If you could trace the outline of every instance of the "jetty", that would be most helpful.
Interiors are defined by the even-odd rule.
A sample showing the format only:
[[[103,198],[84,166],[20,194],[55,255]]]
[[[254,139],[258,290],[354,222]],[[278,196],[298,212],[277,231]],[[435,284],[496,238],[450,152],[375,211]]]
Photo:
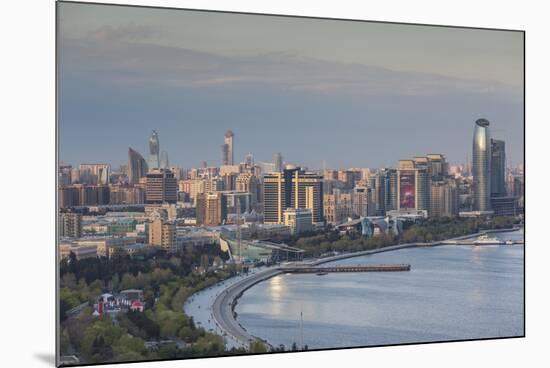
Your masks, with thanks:
[[[410,271],[411,267],[410,264],[378,264],[376,265],[350,265],[328,266],[293,266],[279,267],[278,269],[286,273],[327,273],[350,272],[397,272]]]

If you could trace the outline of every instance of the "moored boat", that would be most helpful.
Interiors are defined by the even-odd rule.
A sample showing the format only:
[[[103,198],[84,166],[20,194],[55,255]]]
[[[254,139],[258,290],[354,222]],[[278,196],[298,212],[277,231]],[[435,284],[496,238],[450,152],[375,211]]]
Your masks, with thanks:
[[[490,237],[489,235],[485,234],[473,241],[473,244],[477,246],[484,245],[499,245],[504,244],[504,241],[498,239],[494,237]]]

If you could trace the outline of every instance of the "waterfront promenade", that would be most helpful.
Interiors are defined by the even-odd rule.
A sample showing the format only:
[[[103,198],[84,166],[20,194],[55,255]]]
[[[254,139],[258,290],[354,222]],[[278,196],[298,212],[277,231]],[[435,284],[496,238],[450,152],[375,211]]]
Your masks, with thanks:
[[[195,294],[192,298],[202,298],[196,302],[204,303],[202,313],[208,315],[208,326],[202,326],[223,336],[229,349],[233,347],[241,347],[248,348],[250,342],[259,339],[246,331],[237,321],[234,309],[238,299],[245,291],[260,282],[286,272],[284,268],[295,268],[297,264],[307,267],[313,267],[324,264],[350,258],[402,249],[420,247],[431,247],[443,245],[448,245],[449,240],[457,241],[477,237],[489,231],[483,231],[478,233],[459,237],[443,241],[428,243],[416,243],[400,244],[377,249],[341,254],[314,260],[269,267],[255,270],[247,275],[238,276],[218,284],[208,290]],[[190,305],[186,305],[185,312],[198,320],[198,315],[193,314],[201,307],[194,302],[194,308]],[[498,232],[510,232],[518,229],[506,229]],[[269,347],[268,341],[263,342]],[[193,304],[193,300],[188,304]]]

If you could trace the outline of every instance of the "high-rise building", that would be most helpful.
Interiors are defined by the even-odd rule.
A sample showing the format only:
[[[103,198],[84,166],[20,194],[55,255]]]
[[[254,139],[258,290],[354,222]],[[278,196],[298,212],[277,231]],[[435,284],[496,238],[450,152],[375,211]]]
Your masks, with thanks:
[[[224,190],[225,187],[223,178],[215,177],[211,177],[204,179],[205,186],[204,187],[204,192],[208,193],[209,192],[215,192]]]
[[[224,137],[224,143],[222,146],[222,165],[234,165],[234,134],[231,129],[228,129],[225,134]]]
[[[440,180],[446,177],[449,173],[449,169],[448,164],[444,155],[442,154],[437,154],[431,153],[426,156],[429,161],[429,174],[433,180]]]
[[[298,168],[287,168],[280,172],[274,172],[265,174],[263,180],[264,222],[274,224],[284,224],[283,213],[287,208],[307,208],[312,209],[313,223],[323,222],[323,183],[322,176],[314,173],[306,172]]]
[[[228,191],[223,191],[222,194],[225,198],[226,214],[241,214],[249,212],[252,210],[252,198],[251,194],[246,192]]]
[[[108,164],[95,163],[93,164],[85,164],[87,163],[79,165],[80,178],[82,183],[95,185],[97,184],[101,185],[105,185],[109,184],[110,173],[111,171],[111,166]],[[85,180],[81,179],[85,178]]]
[[[373,173],[371,172],[368,182],[368,187],[371,193],[372,207],[369,212],[369,216],[384,216],[387,211],[393,210],[397,210],[397,170],[385,168]]]
[[[491,139],[491,197],[502,197],[507,195],[506,187],[506,167],[505,146],[505,142],[501,140]]]
[[[250,173],[242,173],[237,176],[236,181],[236,191],[241,192],[246,192],[251,194],[251,200],[253,205],[261,201],[261,197],[260,195],[261,191],[260,182],[256,176]]]
[[[160,168],[159,150],[160,148],[159,138],[157,133],[154,129],[149,140],[149,162],[148,166],[149,170],[157,169]]]
[[[80,238],[82,235],[82,215],[78,213],[61,213],[59,221],[59,236],[61,237]]]
[[[220,180],[221,184],[221,189],[217,189],[220,190],[236,190],[236,181],[239,174],[235,173],[229,173],[222,176],[221,179],[215,179]],[[209,191],[215,191],[213,190],[206,190]]]
[[[426,168],[415,168],[413,164],[411,169],[407,164],[405,168],[401,168],[397,170],[397,210],[401,211],[416,210],[424,210],[429,211],[430,179]]]
[[[278,172],[282,172],[283,170],[283,158],[280,152],[278,152],[274,155],[274,159],[275,171]]]
[[[366,217],[372,214],[373,201],[372,203],[372,193],[371,188],[366,187],[362,186],[356,186],[353,190],[352,195],[353,215],[361,217]],[[371,209],[371,213],[369,213],[369,209]]]
[[[177,200],[177,180],[174,175],[170,170],[160,169],[155,169],[150,171],[146,176],[145,193],[145,202],[148,204],[157,204],[166,202],[169,203],[175,203]]]
[[[490,203],[491,185],[491,136],[489,127],[490,123],[485,119],[478,119],[475,123],[473,142],[472,172],[473,176],[473,190],[474,192],[473,211],[491,211]]]
[[[397,170],[393,169],[384,169],[385,179],[385,199],[386,197],[385,209],[386,211],[397,210]]]
[[[449,177],[448,179],[439,181],[432,181],[431,185],[430,204],[430,208],[429,213],[430,217],[452,217],[458,215],[459,205],[458,187],[455,179]]]
[[[323,195],[323,201],[324,217],[326,222],[332,224],[336,224],[337,222],[336,211],[336,195],[332,193],[328,194],[328,193]]]
[[[148,167],[147,163],[143,157],[136,151],[129,147],[128,152],[128,179],[130,184],[137,184],[140,178],[145,177],[148,171]]]
[[[149,225],[149,244],[152,246],[162,248],[169,252],[177,252],[176,230],[176,226],[174,222],[164,220],[160,218],[155,218]]]
[[[206,179],[196,178],[198,179],[193,179],[183,180],[179,182],[179,190],[188,194],[192,203],[195,203],[198,194],[205,192],[206,184]]]
[[[353,194],[347,191],[343,192],[339,190],[335,190],[336,198],[337,198],[336,203],[336,216],[337,222],[343,222],[352,217],[353,215]]]
[[[159,167],[163,169],[168,169],[170,168],[169,165],[168,153],[166,151],[162,151],[160,157],[160,165]]]
[[[201,193],[197,195],[196,203],[197,212],[196,216],[198,224],[209,226],[216,226],[220,225],[225,221],[227,214],[227,197],[221,192],[217,192],[213,193]]]

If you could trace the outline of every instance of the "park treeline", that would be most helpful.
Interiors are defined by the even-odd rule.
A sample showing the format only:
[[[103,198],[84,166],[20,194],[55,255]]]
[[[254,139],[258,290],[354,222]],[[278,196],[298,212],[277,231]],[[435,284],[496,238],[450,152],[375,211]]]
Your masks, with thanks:
[[[196,326],[192,318],[183,313],[183,304],[188,297],[199,290],[210,287],[216,283],[233,275],[236,271],[230,267],[223,270],[212,270],[211,265],[227,258],[227,254],[220,251],[219,246],[214,244],[205,246],[199,250],[172,255],[160,251],[154,254],[140,257],[94,258],[78,260],[72,255],[60,264],[60,310],[61,328],[60,335],[61,355],[77,355],[82,363],[118,362],[142,360],[168,359],[245,353],[244,348],[225,351],[223,338]],[[93,304],[102,293],[134,288],[143,290],[146,311],[119,313],[113,318],[106,315],[99,317],[92,316]],[[90,303],[77,317],[68,318],[66,311],[83,303]],[[253,350],[261,349],[263,345],[254,343]],[[145,342],[154,343],[154,348],[147,348]]]
[[[293,237],[287,244],[305,250],[305,257],[319,257],[324,254],[332,252],[352,252],[377,249],[388,246],[407,243],[439,241],[491,229],[503,229],[512,228],[517,221],[514,217],[473,218],[447,217],[431,218],[417,224],[410,224],[405,226],[401,234],[397,236],[385,234],[377,235],[369,238],[363,237],[358,233],[341,233],[336,230],[324,232],[320,234],[309,234],[305,236]]]

